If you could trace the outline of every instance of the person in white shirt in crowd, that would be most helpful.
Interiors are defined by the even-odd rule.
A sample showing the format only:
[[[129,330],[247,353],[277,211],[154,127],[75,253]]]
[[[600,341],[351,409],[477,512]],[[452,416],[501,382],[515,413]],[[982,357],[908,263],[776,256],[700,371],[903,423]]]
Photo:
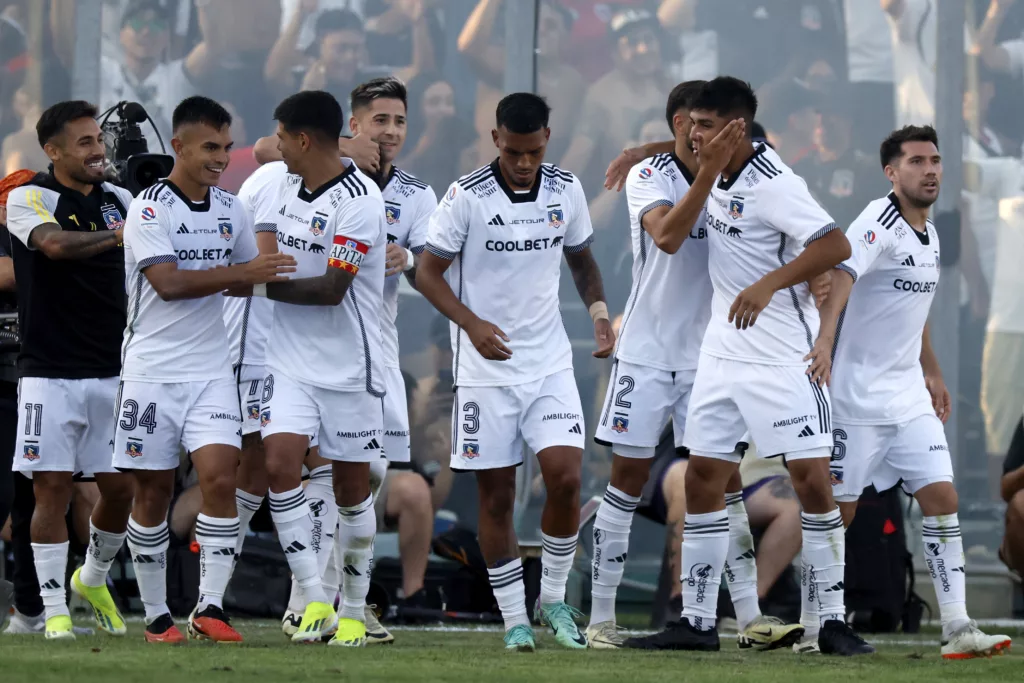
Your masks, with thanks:
[[[937,25],[937,8],[935,0],[879,0],[882,8],[888,16],[892,37],[894,78],[896,91],[896,127],[933,124],[935,119],[935,80]]]

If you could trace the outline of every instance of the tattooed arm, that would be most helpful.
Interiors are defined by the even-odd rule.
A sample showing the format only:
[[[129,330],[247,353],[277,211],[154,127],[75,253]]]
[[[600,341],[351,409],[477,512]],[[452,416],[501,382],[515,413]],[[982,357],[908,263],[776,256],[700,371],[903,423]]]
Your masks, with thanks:
[[[335,306],[341,303],[355,276],[348,272],[339,268],[328,267],[326,274],[316,277],[295,279],[284,282],[268,283],[266,297],[276,301],[298,305],[319,306]]]
[[[30,238],[31,246],[41,251],[51,260],[77,260],[86,259],[109,250],[121,244],[123,235],[122,230],[88,232],[64,231],[56,223],[45,223],[32,230]]]

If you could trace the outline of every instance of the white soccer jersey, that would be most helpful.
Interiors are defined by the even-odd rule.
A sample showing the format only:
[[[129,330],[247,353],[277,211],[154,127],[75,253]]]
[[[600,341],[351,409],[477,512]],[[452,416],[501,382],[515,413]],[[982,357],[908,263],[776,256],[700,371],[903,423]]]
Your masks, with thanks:
[[[438,205],[434,190],[410,174],[392,167],[392,173],[382,192],[388,244],[395,243],[418,254],[424,249],[430,217]],[[385,279],[383,304],[384,310],[381,320],[384,343],[384,363],[390,367],[399,368],[399,350],[397,322],[398,306],[398,296],[401,274],[397,274]]]
[[[234,195],[215,187],[210,188],[204,203],[194,203],[168,180],[162,180],[132,200],[124,230],[126,285],[128,294],[128,321],[122,345],[122,379],[147,382],[178,383],[231,377],[227,334],[223,319],[223,297],[216,295],[193,299],[166,301],[161,299],[144,274],[146,267],[165,262],[176,262],[178,270],[209,270],[216,267],[248,262],[258,255],[255,238],[248,214]]]
[[[937,232],[929,220],[926,234],[915,231],[902,216],[897,198],[892,194],[869,204],[847,231],[853,250],[852,257],[838,267],[854,276],[855,281],[849,301],[838,322],[834,349],[831,391],[835,421],[847,424],[889,424],[902,423],[933,412],[930,395],[925,385],[920,359],[922,334],[939,281],[939,245]]]
[[[812,198],[804,181],[785,165],[773,150],[761,143],[744,167],[727,180],[719,177],[705,206],[709,245],[709,269],[714,291],[711,316],[701,351],[716,357],[770,365],[805,365],[804,357],[809,351],[818,332],[819,318],[809,286],[804,283],[776,292],[753,326],[741,331],[728,321],[729,311],[739,293],[766,275],[796,258],[809,243],[836,229],[834,221]]]
[[[675,153],[657,155],[634,166],[627,177],[626,190],[630,216],[633,257],[633,285],[625,310],[615,354],[617,359],[631,363],[671,371],[696,369],[701,344],[711,311],[712,286],[708,270],[708,244],[704,215],[700,217],[676,254],[669,254],[659,249],[640,222],[646,213],[660,206],[675,206],[685,195],[694,179]]]
[[[552,164],[543,164],[532,189],[517,193],[504,181],[496,161],[459,179],[449,188],[430,221],[426,249],[442,258],[454,260],[446,275],[456,295],[475,315],[498,326],[508,336],[512,357],[504,361],[485,360],[457,325],[451,324],[451,343],[454,350],[453,371],[456,386],[507,386],[529,383],[572,366],[571,346],[561,320],[558,297],[560,268],[563,254],[583,251],[592,241],[593,233],[585,196],[577,178]]]
[[[345,172],[311,193],[305,188],[298,176],[287,175],[277,201],[254,218],[260,229],[276,231],[280,252],[296,258],[297,269],[292,278],[321,277],[329,267],[341,268],[356,276],[341,303],[336,306],[309,306],[275,302],[266,351],[267,373],[280,371],[294,379],[319,387],[341,391],[366,391],[377,396],[384,396],[383,347],[380,321],[384,283],[386,239],[383,201],[378,187],[356,168],[351,159],[344,158]]]
[[[266,341],[272,317],[273,301],[260,297],[225,297],[224,316],[230,342],[230,357],[233,365],[264,365]],[[289,174],[283,160],[262,165],[244,182],[239,191],[238,198],[247,210],[257,233],[268,226],[255,225],[255,216],[267,213],[269,207],[277,208],[276,203],[281,190],[281,185]]]

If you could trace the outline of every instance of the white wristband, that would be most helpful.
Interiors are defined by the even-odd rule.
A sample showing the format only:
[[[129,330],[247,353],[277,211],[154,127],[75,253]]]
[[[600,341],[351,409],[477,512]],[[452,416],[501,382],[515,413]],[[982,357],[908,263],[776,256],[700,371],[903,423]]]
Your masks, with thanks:
[[[598,301],[590,306],[589,311],[593,321],[595,322],[599,319],[603,319],[608,320],[609,318],[608,309],[606,303],[602,301]]]
[[[267,295],[267,283],[262,283],[253,285],[253,296],[266,297]]]
[[[415,265],[415,255],[410,249],[406,248],[405,249],[407,256],[407,260],[406,264],[403,269],[405,271],[411,270]]]

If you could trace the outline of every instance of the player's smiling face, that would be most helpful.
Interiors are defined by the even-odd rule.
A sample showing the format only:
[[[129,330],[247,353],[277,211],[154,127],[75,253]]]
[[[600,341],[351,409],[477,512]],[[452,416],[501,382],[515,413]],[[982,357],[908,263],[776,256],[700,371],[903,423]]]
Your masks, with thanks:
[[[204,123],[197,123],[181,127],[177,132],[172,144],[179,161],[183,164],[188,176],[196,183],[205,186],[214,186],[219,184],[221,175],[228,165],[233,144],[229,126],[225,125],[219,129]]]
[[[407,133],[406,107],[401,100],[389,98],[379,98],[371,101],[370,105],[356,112],[349,123],[353,134],[365,134],[380,145],[381,163],[392,163],[401,152]]]
[[[901,144],[902,155],[885,168],[885,172],[897,192],[919,208],[926,208],[935,203],[939,194],[943,170],[941,156],[933,143],[925,141],[908,141]]]
[[[492,138],[499,151],[499,165],[503,175],[511,187],[525,189],[532,187],[543,160],[550,134],[550,129],[546,127],[527,134],[514,133],[503,127],[492,131]]]
[[[100,182],[104,179],[105,159],[105,149],[101,129],[95,120],[89,117],[84,117],[67,123],[61,133],[45,145],[44,149],[51,161],[65,173],[79,183],[91,184]]]

